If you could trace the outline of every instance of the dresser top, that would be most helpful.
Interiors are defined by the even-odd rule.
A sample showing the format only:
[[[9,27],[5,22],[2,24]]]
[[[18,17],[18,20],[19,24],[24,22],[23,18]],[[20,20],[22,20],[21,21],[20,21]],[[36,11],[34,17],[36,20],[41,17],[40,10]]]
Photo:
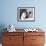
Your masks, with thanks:
[[[16,29],[16,32],[26,32],[24,29]],[[40,32],[44,32],[42,29],[38,29],[38,31],[34,31],[33,32]],[[31,33],[32,31],[27,31]]]

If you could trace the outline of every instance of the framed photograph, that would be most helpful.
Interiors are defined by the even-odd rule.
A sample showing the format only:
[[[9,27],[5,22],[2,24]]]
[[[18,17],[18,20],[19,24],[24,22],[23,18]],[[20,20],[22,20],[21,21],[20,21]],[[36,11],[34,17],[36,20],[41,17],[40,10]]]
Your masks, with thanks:
[[[17,21],[23,22],[27,22],[30,21],[28,22],[35,21],[35,7],[18,7],[17,10]]]

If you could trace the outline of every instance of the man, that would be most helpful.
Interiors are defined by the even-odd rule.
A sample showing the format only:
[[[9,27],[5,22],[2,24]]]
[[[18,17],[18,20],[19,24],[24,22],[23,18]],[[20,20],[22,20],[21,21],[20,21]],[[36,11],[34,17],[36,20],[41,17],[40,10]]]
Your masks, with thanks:
[[[27,19],[28,17],[28,11],[27,13],[26,9],[20,9],[20,19],[23,20]]]

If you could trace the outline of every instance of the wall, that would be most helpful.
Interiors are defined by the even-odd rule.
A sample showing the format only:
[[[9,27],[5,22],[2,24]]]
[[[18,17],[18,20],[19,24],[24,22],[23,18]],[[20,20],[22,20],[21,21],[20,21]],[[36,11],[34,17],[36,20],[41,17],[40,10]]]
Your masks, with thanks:
[[[31,28],[38,27],[46,28],[46,20],[45,22],[46,18],[46,4],[45,6],[46,2],[45,0],[44,1],[42,0],[0,0],[1,7],[0,5],[1,9],[0,20],[0,25],[7,26],[7,25],[12,24],[17,28],[28,28],[31,27],[29,28],[33,27]],[[17,7],[35,7],[35,22],[17,22]]]
[[[28,27],[32,28],[36,28],[39,27],[43,29],[44,29],[45,33],[46,31],[46,7],[45,3],[46,5],[46,0],[0,0],[0,31],[2,31],[2,29],[6,27],[10,24],[12,24],[17,28],[22,28],[20,29],[26,28],[30,28]],[[17,7],[35,7],[35,22],[17,22]]]

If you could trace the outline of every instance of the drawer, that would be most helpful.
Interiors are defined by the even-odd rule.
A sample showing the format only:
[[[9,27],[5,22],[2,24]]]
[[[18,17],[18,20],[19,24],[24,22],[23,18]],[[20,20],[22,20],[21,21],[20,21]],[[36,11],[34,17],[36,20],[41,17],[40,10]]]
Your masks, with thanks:
[[[23,36],[4,36],[3,39],[3,43],[7,43],[5,44],[12,43],[19,42],[23,41]]]
[[[15,43],[3,43],[2,46],[15,46]]]
[[[3,35],[6,36],[23,36],[23,32],[4,32]]]
[[[24,40],[32,40],[32,36],[24,36]]]
[[[44,46],[44,44],[32,44],[32,46]]]
[[[12,38],[11,41],[9,38],[5,40],[4,38],[3,42],[3,46],[22,46],[23,44],[23,39],[20,37],[14,37],[16,38]],[[10,38],[11,38],[11,37],[10,36]]]
[[[30,35],[35,36],[44,36],[44,32],[24,32],[24,36],[32,36]]]
[[[2,46],[23,46],[23,44],[2,44]]]
[[[24,38],[24,46],[31,46],[32,42],[32,37],[28,36],[27,36],[25,37]]]
[[[32,36],[32,43],[35,44],[43,44],[44,42],[44,36]]]

